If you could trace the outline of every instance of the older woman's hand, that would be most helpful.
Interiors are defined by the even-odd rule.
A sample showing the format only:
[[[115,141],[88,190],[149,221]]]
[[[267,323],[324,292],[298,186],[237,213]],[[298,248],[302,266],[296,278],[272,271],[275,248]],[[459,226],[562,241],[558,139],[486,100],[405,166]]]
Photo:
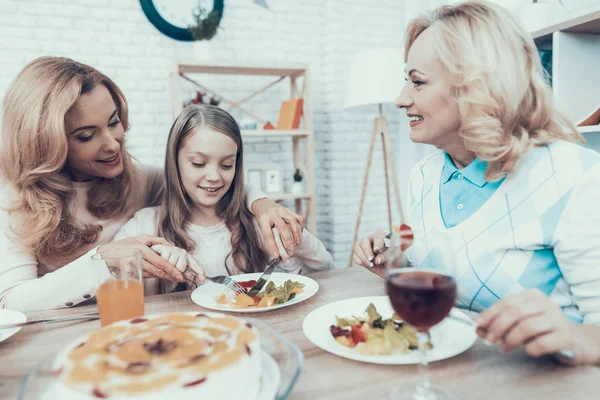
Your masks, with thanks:
[[[363,238],[356,243],[354,247],[353,262],[364,267],[373,267],[384,264],[387,259],[387,250],[383,252],[375,257],[374,253],[385,246],[384,240],[386,235],[386,233],[382,231],[376,231],[376,232]]]
[[[499,346],[502,351],[512,351],[521,347],[530,355],[534,357],[557,353],[562,350],[571,350],[575,356],[574,361],[558,358],[562,362],[572,364],[583,364],[594,363],[598,361],[598,355],[595,348],[596,344],[589,340],[588,336],[582,331],[580,326],[570,322],[562,313],[559,307],[538,289],[528,289],[517,294],[503,298],[488,309],[484,311],[476,318],[479,328],[478,335],[484,339]]]
[[[152,245],[160,244],[172,246],[173,245],[163,238],[156,237],[148,235],[141,235],[124,239],[106,244],[99,247],[98,252],[108,251],[122,249],[140,249],[142,256],[142,261],[143,277],[147,278],[152,277],[161,278],[176,282],[184,282],[184,277],[175,266],[164,259],[150,248]]]
[[[279,251],[272,228],[276,227],[287,251],[293,254],[295,247],[301,243],[302,237],[302,230],[304,227],[304,218],[286,208],[275,203],[271,200],[266,198],[257,200],[252,203],[252,210],[256,218],[262,234],[265,240],[269,256],[276,257],[281,256],[284,262],[289,261],[289,255]]]

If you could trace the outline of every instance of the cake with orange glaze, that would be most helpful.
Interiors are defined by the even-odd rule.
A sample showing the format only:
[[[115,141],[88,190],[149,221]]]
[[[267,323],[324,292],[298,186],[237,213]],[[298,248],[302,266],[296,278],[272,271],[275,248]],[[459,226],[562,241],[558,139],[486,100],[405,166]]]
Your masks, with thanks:
[[[104,398],[117,399],[137,398],[150,400],[167,398],[182,399],[216,399],[235,398],[254,399],[258,394],[260,382],[260,350],[257,329],[242,319],[215,313],[190,312],[167,314],[118,322],[93,333],[74,343],[57,356],[53,365],[59,380],[54,387],[55,398],[68,400]]]

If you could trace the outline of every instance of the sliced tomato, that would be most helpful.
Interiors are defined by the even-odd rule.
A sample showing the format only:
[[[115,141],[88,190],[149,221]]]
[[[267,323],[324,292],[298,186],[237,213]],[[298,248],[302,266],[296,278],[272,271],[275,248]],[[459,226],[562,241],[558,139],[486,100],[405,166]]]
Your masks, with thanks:
[[[352,340],[356,343],[366,342],[366,340],[365,333],[361,330],[362,326],[363,325],[352,325],[351,330],[351,334]]]
[[[409,247],[412,245],[414,238],[412,230],[409,225],[403,224],[402,224],[397,231],[400,232],[401,240],[401,250],[404,251]]]
[[[256,280],[250,280],[248,281],[239,281],[238,284],[244,288],[251,288],[256,284]]]

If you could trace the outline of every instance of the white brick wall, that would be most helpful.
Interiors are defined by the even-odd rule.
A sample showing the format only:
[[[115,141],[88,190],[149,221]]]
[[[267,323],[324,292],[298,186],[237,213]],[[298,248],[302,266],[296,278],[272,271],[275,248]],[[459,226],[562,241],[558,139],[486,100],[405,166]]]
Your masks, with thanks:
[[[315,122],[317,173],[317,203],[319,236],[333,255],[339,268],[347,265],[361,189],[372,122],[376,109],[346,111],[342,109],[346,69],[351,55],[356,51],[375,46],[401,46],[404,29],[403,0],[381,0],[373,3],[360,0],[270,0],[271,12],[252,4],[251,0],[227,0],[221,31],[214,42],[219,58],[242,61],[300,63],[310,64],[312,71],[311,84]],[[192,44],[174,41],[161,34],[148,22],[137,0],[0,0],[0,24],[2,35],[0,46],[0,96],[4,96],[7,87],[25,63],[41,55],[67,56],[91,65],[107,74],[124,90],[131,108],[129,144],[133,154],[143,163],[162,164],[165,142],[172,119],[169,102],[168,73],[173,62],[192,58]],[[287,139],[247,139],[246,144],[246,163],[249,168],[280,164],[284,169],[286,190],[290,188],[292,174],[291,141]],[[360,236],[386,225],[386,207],[384,197],[381,147],[377,146]],[[400,113],[389,105],[386,110],[395,146],[401,178],[401,191],[405,191],[407,169],[420,155],[406,138],[406,129],[400,129]],[[274,79],[270,78],[209,77],[202,83],[235,99],[240,99]],[[280,101],[290,93],[286,85],[271,89],[248,104],[254,112],[276,122]],[[194,89],[184,85],[185,95],[192,96]]]

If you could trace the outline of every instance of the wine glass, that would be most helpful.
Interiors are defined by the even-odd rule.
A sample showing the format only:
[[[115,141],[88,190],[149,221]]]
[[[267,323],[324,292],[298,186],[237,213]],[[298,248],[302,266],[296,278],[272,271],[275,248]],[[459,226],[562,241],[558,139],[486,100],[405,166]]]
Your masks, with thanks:
[[[388,253],[388,259],[386,263],[386,290],[392,306],[397,315],[405,322],[415,327],[417,331],[420,365],[420,381],[415,387],[413,392],[403,390],[392,393],[392,400],[408,399],[419,400],[438,400],[455,399],[452,395],[432,386],[429,376],[426,346],[430,339],[429,330],[447,316],[454,305],[456,298],[456,283],[451,273],[452,269],[448,262],[448,257],[444,257],[443,242],[440,238],[428,237],[423,240],[412,240],[412,233],[403,231],[394,233]]]

